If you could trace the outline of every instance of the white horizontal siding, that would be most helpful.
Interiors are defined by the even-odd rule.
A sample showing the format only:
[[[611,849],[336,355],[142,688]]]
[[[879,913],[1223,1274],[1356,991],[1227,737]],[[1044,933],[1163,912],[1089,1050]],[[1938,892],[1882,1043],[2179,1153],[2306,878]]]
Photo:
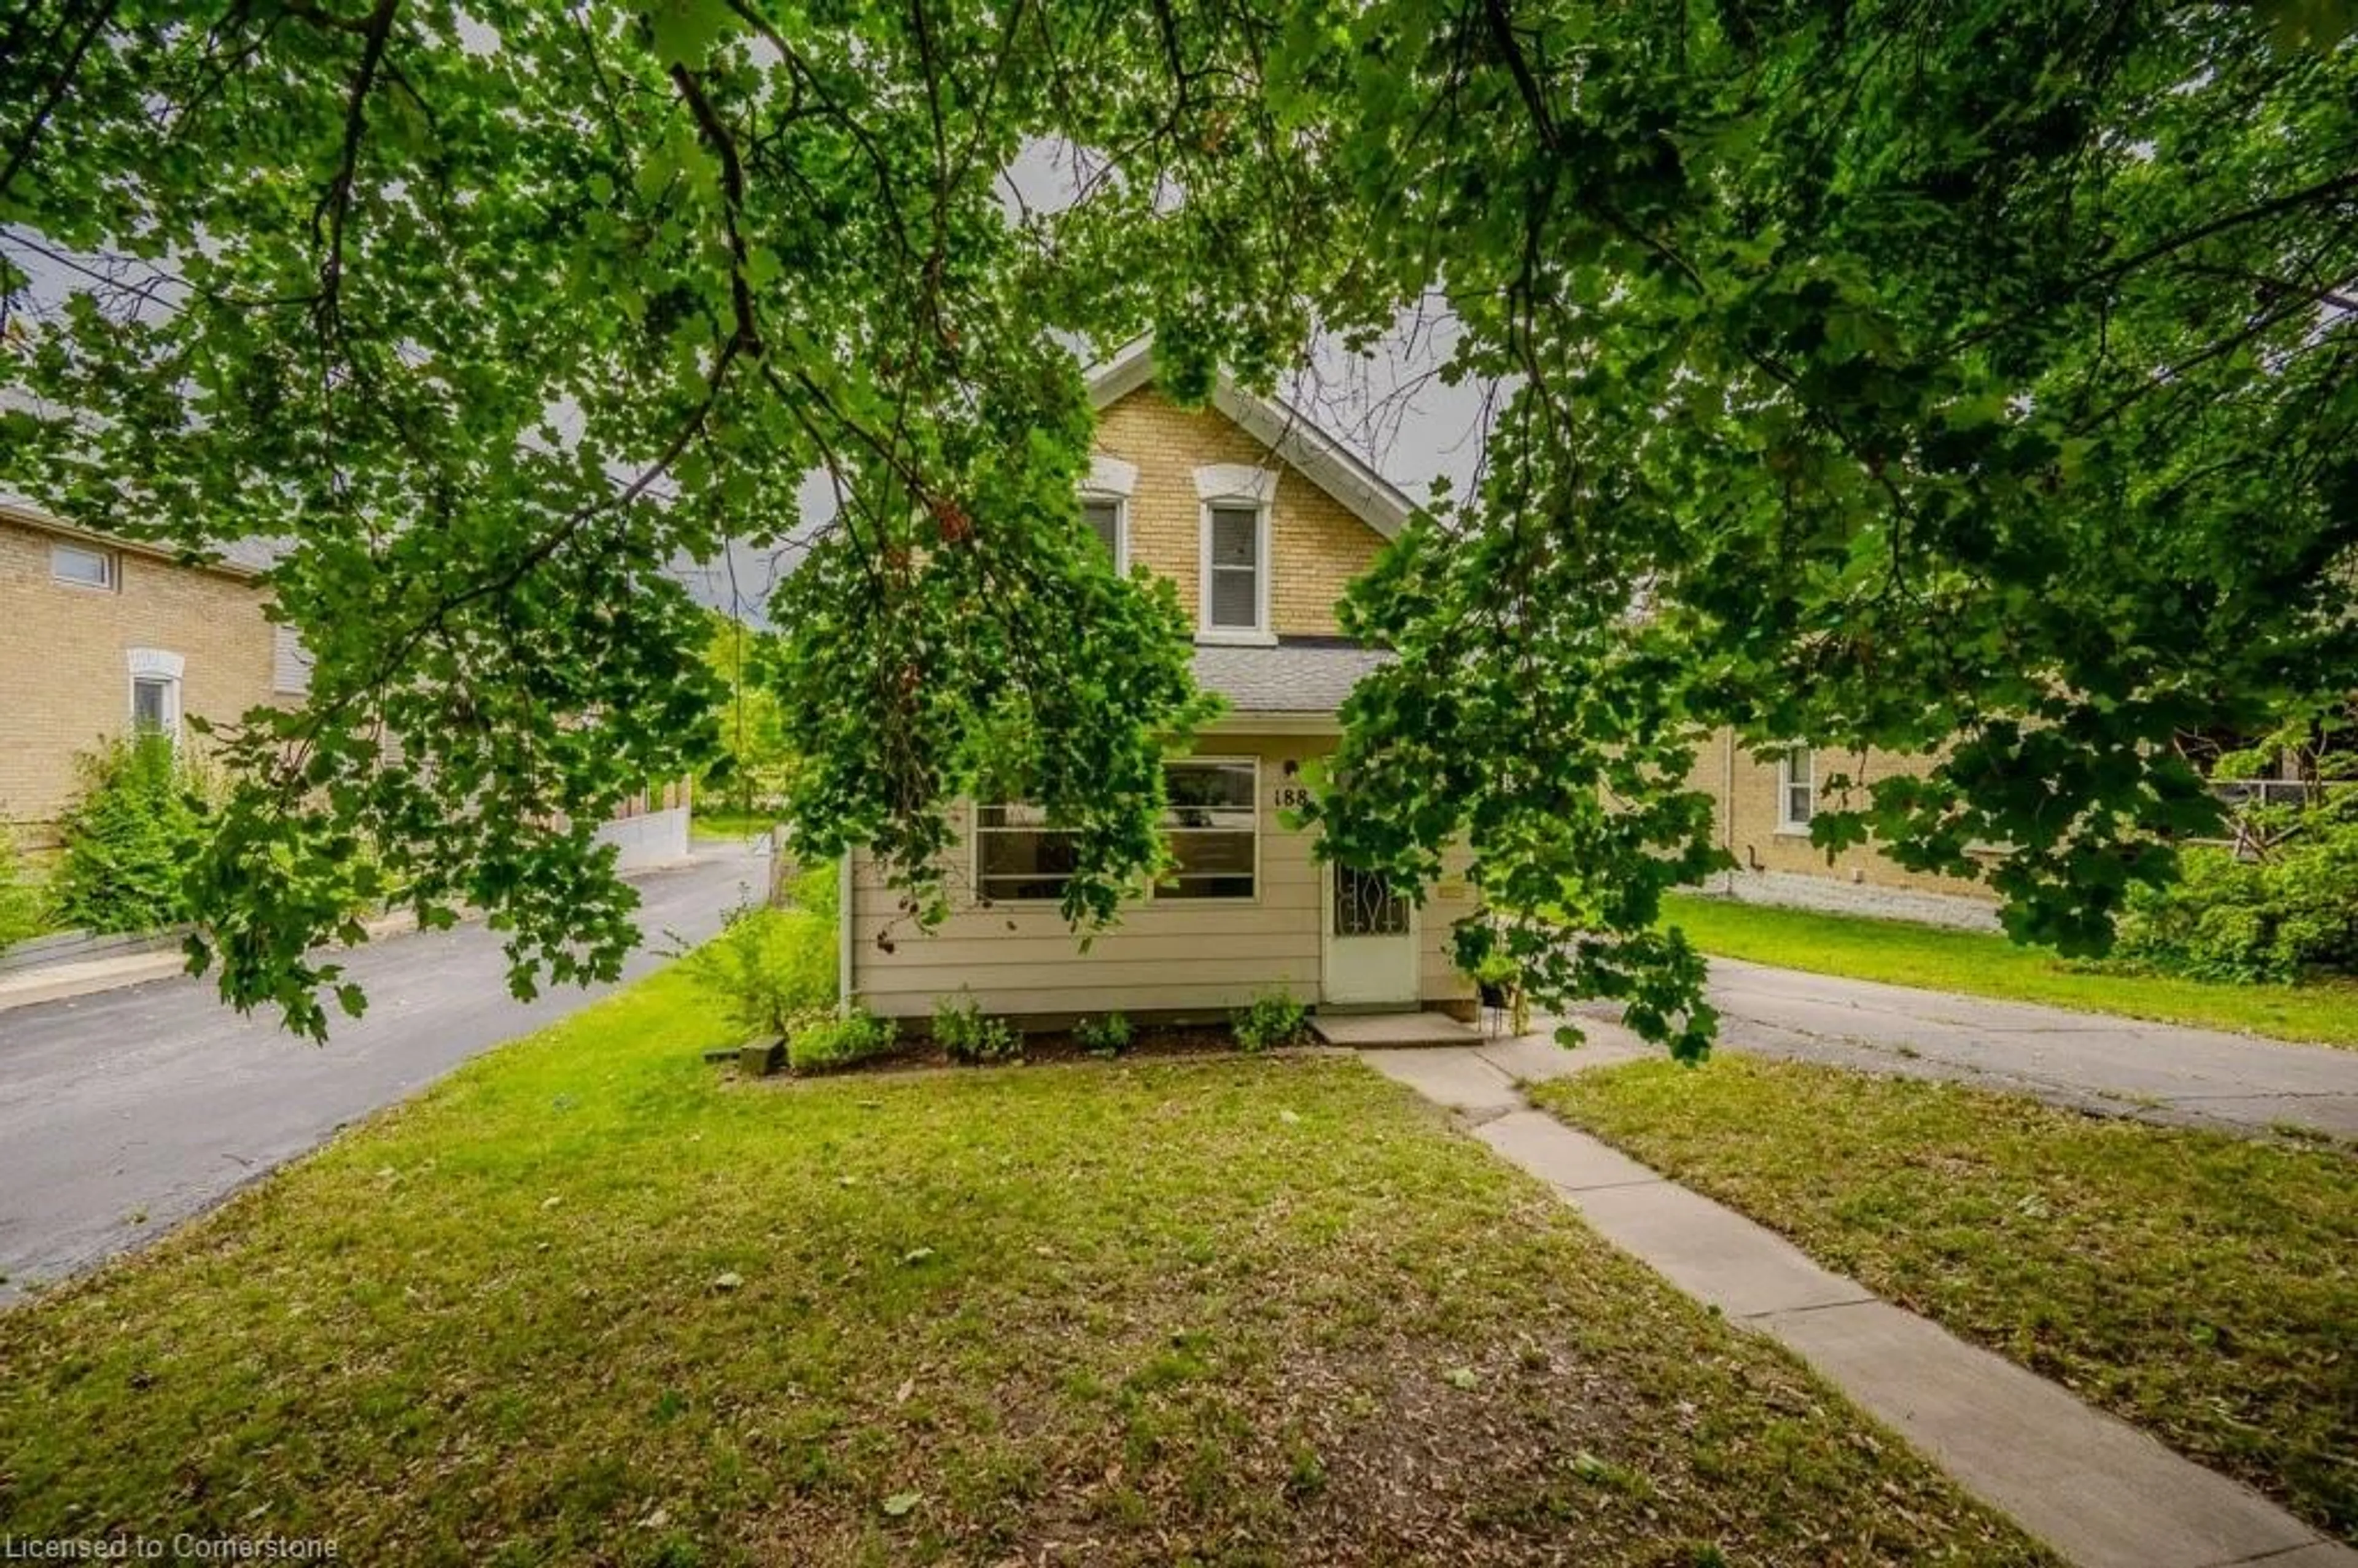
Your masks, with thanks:
[[[927,1015],[937,999],[968,991],[988,1013],[1044,1016],[1108,1011],[1216,1016],[1274,988],[1314,1003],[1320,986],[1322,886],[1308,832],[1288,829],[1279,822],[1275,792],[1294,783],[1282,765],[1321,754],[1331,742],[1317,737],[1239,738],[1224,734],[1205,746],[1206,753],[1260,757],[1258,896],[1249,901],[1151,898],[1126,907],[1116,927],[1095,934],[1086,949],[1053,904],[979,903],[972,891],[971,850],[963,841],[952,848],[946,862],[955,911],[932,933],[918,930],[868,855],[855,855],[851,906],[852,989],[878,1013],[903,1018]],[[1449,924],[1473,907],[1469,897],[1427,903],[1418,959],[1421,987],[1428,1000],[1452,1000],[1469,993],[1447,963]]]

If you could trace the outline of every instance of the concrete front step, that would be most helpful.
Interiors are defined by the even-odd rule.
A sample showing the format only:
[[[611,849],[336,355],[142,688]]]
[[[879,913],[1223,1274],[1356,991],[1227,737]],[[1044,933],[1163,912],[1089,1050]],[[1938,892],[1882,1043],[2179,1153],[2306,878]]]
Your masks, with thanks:
[[[1399,1011],[1395,1012],[1322,1013],[1312,1016],[1311,1026],[1317,1037],[1330,1044],[1356,1049],[1375,1049],[1425,1046],[1469,1046],[1482,1044],[1486,1037],[1478,1031],[1443,1013],[1433,1011]]]

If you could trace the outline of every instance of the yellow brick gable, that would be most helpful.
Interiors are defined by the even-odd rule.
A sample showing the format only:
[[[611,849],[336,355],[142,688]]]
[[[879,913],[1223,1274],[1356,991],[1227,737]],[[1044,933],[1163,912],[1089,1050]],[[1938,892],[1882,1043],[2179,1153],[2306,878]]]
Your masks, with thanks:
[[[1332,635],[1340,631],[1334,607],[1350,580],[1369,568],[1385,542],[1381,535],[1242,428],[1214,409],[1184,410],[1150,386],[1129,394],[1100,412],[1095,450],[1137,466],[1138,477],[1128,508],[1130,561],[1174,580],[1190,622],[1200,621],[1200,531],[1202,512],[1193,471],[1208,464],[1245,464],[1278,472],[1272,512],[1271,606],[1271,630],[1279,635]]]

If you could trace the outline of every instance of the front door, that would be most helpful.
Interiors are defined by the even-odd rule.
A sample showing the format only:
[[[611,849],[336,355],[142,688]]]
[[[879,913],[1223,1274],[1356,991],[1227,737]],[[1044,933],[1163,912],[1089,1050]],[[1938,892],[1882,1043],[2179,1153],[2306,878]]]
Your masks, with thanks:
[[[1389,887],[1382,876],[1328,862],[1324,869],[1323,1001],[1340,1006],[1412,1008],[1418,1001],[1418,950],[1415,906]]]

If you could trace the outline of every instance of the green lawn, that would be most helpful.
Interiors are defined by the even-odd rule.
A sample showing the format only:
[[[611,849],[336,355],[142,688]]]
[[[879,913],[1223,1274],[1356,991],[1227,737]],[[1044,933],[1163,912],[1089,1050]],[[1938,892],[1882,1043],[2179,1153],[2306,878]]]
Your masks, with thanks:
[[[2100,1119],[1958,1086],[1877,1077],[1819,1066],[1724,1056],[1695,1071],[1653,1063],[1573,1076],[1534,1091],[1543,1107],[1784,1233],[1821,1261],[2141,1424],[2185,1454],[2244,1478],[2322,1528],[2358,1540],[2358,1161],[2340,1152]]]
[[[1665,921],[1682,926],[1698,949],[1711,953],[1807,971],[2237,1032],[2294,1041],[2358,1048],[2358,983],[2299,986],[2212,984],[2166,977],[2101,971],[2073,966],[2043,950],[2019,946],[2001,935],[1893,921],[1741,903],[1727,899],[1674,894],[1665,898]]]
[[[0,1520],[20,1536],[103,1531],[333,1534],[345,1561],[419,1564],[846,1563],[1716,1564],[2051,1562],[1768,1343],[1733,1331],[1597,1240],[1554,1198],[1356,1062],[1263,1056],[734,1085],[696,1060],[721,1034],[674,972],[479,1062],[138,1258],[0,1316]]]
[[[691,837],[708,839],[743,839],[769,831],[777,825],[776,817],[761,812],[749,814],[724,810],[707,811],[698,807],[690,816]]]

